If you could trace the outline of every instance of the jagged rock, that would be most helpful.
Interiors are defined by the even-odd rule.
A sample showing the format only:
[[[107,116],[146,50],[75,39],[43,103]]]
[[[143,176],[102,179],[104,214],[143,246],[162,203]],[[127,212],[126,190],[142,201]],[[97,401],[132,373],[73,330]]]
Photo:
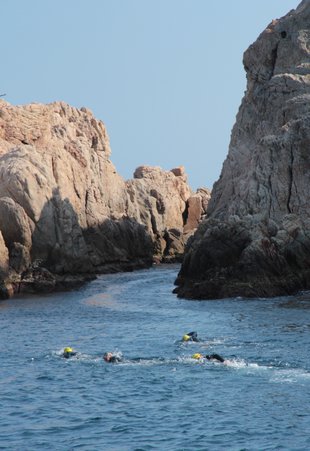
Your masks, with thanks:
[[[85,239],[89,248],[89,255],[91,262],[97,273],[110,272],[116,272],[122,270],[127,271],[140,268],[151,265],[153,260],[153,243],[150,236],[146,232],[145,227],[134,220],[125,216],[123,219],[117,221],[108,219],[97,227],[88,228],[84,233]]]
[[[0,269],[9,265],[9,274],[5,280],[8,286],[10,279],[16,290],[49,290],[68,283],[68,277],[76,274],[77,280],[84,279],[84,274],[122,270],[130,270],[151,265],[154,257],[160,261],[163,257],[180,258],[184,248],[183,231],[186,202],[191,193],[183,167],[167,171],[157,168],[142,166],[136,170],[134,180],[126,182],[119,176],[110,160],[110,147],[106,130],[102,122],[95,119],[87,108],[76,109],[62,102],[56,102],[49,105],[33,104],[15,107],[0,99],[0,232],[5,242],[0,241]],[[180,236],[170,232],[171,228],[180,230]]]
[[[164,237],[166,245],[163,256],[163,261],[167,263],[177,260],[182,260],[184,251],[185,241],[185,237],[182,230],[173,228],[165,231]]]
[[[9,255],[9,261],[12,279],[21,273],[26,274],[33,262],[40,262],[40,268],[35,271],[41,277],[22,277],[18,289],[25,289],[30,286],[44,288],[45,281],[48,289],[57,285],[56,276],[91,273],[113,266],[122,269],[125,265],[124,261],[132,259],[131,265],[143,266],[149,265],[152,260],[152,244],[144,227],[132,221],[127,223],[126,236],[124,227],[120,225],[127,210],[127,194],[125,182],[116,172],[110,160],[110,150],[108,137],[103,123],[95,119],[90,111],[84,108],[80,110],[71,107],[62,102],[57,102],[50,105],[33,104],[19,107],[14,107],[4,101],[0,102],[0,227]],[[89,238],[93,229],[101,230],[103,235],[98,234],[98,243]],[[136,244],[124,245],[124,236]],[[106,252],[102,251],[102,242],[106,243]],[[5,258],[5,250],[0,249],[1,257]],[[122,253],[118,250],[123,245]]]
[[[184,247],[183,233],[184,221],[184,214],[187,208],[186,203],[187,199],[191,196],[191,191],[187,182],[187,177],[183,167],[173,169],[170,171],[165,171],[158,167],[140,166],[134,171],[134,179],[127,181],[127,190],[129,195],[128,208],[128,216],[134,218],[139,223],[145,225],[148,232],[154,242],[154,246],[155,259],[161,260],[164,255],[165,261],[169,255],[170,262],[175,259],[178,260],[183,255]],[[177,229],[181,231],[180,235],[172,240],[169,233],[169,229]]]
[[[244,54],[244,64],[247,74],[248,85],[232,133],[228,156],[224,164],[220,178],[214,186],[207,213],[209,217],[199,228],[195,237],[190,241],[177,283],[178,295],[194,298],[220,298],[230,296],[270,296],[286,294],[310,288],[310,224],[309,220],[310,150],[310,1],[306,0],[280,20],[274,20]]]
[[[205,188],[199,188],[196,193],[191,196],[187,199],[187,217],[186,222],[184,226],[184,233],[194,233],[202,219],[206,215],[207,211],[207,207],[211,196],[211,191]]]
[[[58,290],[66,290],[78,287],[79,286],[86,282],[94,279],[95,277],[89,274],[82,274],[82,273],[74,275],[67,274],[63,275],[56,274],[49,271],[45,268],[34,265],[32,265],[25,271],[13,280],[13,293],[46,293],[52,292]]]
[[[187,239],[196,229],[201,219],[205,215],[210,196],[210,190],[203,188],[198,189],[196,193],[192,194],[187,181],[187,177],[183,166],[166,171],[158,167],[140,166],[134,171],[134,179],[127,181],[127,189],[129,196],[128,214],[139,222],[145,225],[154,242],[154,251],[155,259],[167,261],[181,261]]]

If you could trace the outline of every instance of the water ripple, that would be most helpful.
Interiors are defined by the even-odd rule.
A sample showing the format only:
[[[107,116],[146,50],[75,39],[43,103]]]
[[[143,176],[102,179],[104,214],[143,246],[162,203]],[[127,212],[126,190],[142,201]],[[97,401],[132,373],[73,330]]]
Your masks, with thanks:
[[[0,390],[1,407],[0,430],[0,450],[78,450],[133,451],[162,450],[166,451],[247,450],[310,450],[308,403],[310,399],[310,363],[308,357],[309,342],[308,295],[292,298],[190,302],[178,299],[171,293],[177,268],[170,266],[131,273],[102,276],[78,291],[41,296],[23,297],[1,303],[0,355],[1,367]],[[191,355],[198,352],[204,354],[219,353],[227,359],[225,364],[193,359]],[[102,357],[105,351],[121,352],[124,361],[117,364],[107,364]],[[198,330],[201,343],[181,343],[180,339],[188,330]],[[68,360],[61,358],[64,346],[71,346],[78,351],[76,357]]]

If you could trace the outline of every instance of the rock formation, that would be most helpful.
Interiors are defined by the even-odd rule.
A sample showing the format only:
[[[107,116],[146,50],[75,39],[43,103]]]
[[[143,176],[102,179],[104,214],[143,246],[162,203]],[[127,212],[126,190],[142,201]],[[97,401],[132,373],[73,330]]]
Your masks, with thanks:
[[[214,186],[208,209],[208,219],[201,224],[194,238],[190,241],[177,282],[179,286],[176,290],[180,296],[201,299],[241,296],[250,297],[259,297],[283,295],[310,288],[310,170],[310,0],[303,0],[298,7],[279,20],[274,20],[244,54],[244,65],[247,75],[247,90],[241,104],[232,133],[228,156],[223,166],[221,176]]]
[[[142,166],[137,168],[134,174],[134,179],[127,181],[127,191],[129,196],[128,209],[127,213],[130,217],[134,217],[138,222],[145,225],[154,243],[154,256],[156,261],[163,261],[167,262],[180,259],[183,255],[185,242],[187,241],[189,235],[193,233],[205,212],[210,195],[209,191],[205,189],[198,190],[196,194],[192,194],[187,182],[187,178],[183,167],[176,168],[169,171],[164,171],[157,167]],[[196,199],[198,199],[196,208],[193,206]]]
[[[190,196],[187,200],[187,215],[184,227],[184,234],[192,234],[196,230],[202,219],[206,216],[208,204],[210,200],[211,194],[210,190],[203,188],[199,188],[196,193]]]
[[[0,99],[0,280],[6,280],[1,289],[2,296],[17,290],[40,290],[69,285],[89,274],[133,269],[150,265],[153,261],[154,251],[157,260],[178,258],[183,252],[184,246],[183,229],[187,208],[186,203],[191,194],[183,168],[177,168],[167,172],[157,168],[141,167],[136,170],[134,179],[126,182],[119,176],[110,160],[110,147],[106,130],[102,122],[95,119],[91,112],[85,108],[76,109],[60,101],[49,105],[33,104],[15,107]]]

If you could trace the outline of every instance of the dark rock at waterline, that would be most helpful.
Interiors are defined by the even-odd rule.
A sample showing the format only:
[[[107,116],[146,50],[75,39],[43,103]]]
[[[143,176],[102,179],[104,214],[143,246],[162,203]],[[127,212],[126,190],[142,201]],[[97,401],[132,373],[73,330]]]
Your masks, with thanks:
[[[85,283],[95,279],[94,275],[87,274],[69,275],[71,274],[60,275],[52,273],[45,268],[30,268],[22,274],[18,282],[15,281],[14,292],[23,293],[49,293],[55,291],[63,291],[77,288]]]
[[[274,20],[244,54],[244,62],[248,82],[246,94],[242,102],[232,134],[228,156],[224,163],[220,179],[215,183],[207,212],[209,218],[200,225],[194,237],[188,243],[181,270],[176,282],[178,295],[190,298],[204,299],[240,296],[251,297],[263,297],[290,294],[302,289],[309,289],[310,279],[310,92],[310,1],[303,1],[298,8],[279,20]]]
[[[310,289],[310,270],[309,266],[310,244],[310,233],[306,234],[299,229],[297,217],[293,219],[290,215],[281,222],[275,234],[274,224],[267,221],[257,222],[250,216],[242,220],[237,217],[230,217],[228,221],[221,221],[213,219],[204,223],[199,229],[195,238],[185,255],[180,273],[176,282],[177,287],[175,291],[179,296],[194,299],[212,299],[241,296],[248,297],[265,297],[276,296],[294,293],[301,289]]]

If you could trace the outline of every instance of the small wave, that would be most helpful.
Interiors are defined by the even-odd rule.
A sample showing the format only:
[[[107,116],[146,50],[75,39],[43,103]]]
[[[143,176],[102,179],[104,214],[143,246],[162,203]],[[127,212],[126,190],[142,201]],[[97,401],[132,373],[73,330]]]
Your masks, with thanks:
[[[239,369],[244,369],[258,371],[270,371],[271,377],[270,381],[276,383],[283,382],[290,383],[299,382],[302,380],[306,380],[310,381],[310,372],[301,368],[282,368],[272,365],[261,365],[257,363],[249,363],[241,359],[228,359],[224,361],[224,365],[232,368]]]
[[[226,361],[225,359],[224,365],[235,368],[240,369],[244,368],[257,369],[266,369],[269,367],[258,365],[260,364],[254,363],[249,363],[242,359],[227,359]]]
[[[221,345],[225,344],[226,339],[214,339],[208,340],[200,339],[198,342],[192,341],[175,340],[174,344],[181,348],[186,348],[189,346],[198,346],[202,348],[208,348],[214,346]]]
[[[38,375],[36,379],[38,380],[36,381],[53,381],[53,377],[48,374],[41,374],[43,375]]]

